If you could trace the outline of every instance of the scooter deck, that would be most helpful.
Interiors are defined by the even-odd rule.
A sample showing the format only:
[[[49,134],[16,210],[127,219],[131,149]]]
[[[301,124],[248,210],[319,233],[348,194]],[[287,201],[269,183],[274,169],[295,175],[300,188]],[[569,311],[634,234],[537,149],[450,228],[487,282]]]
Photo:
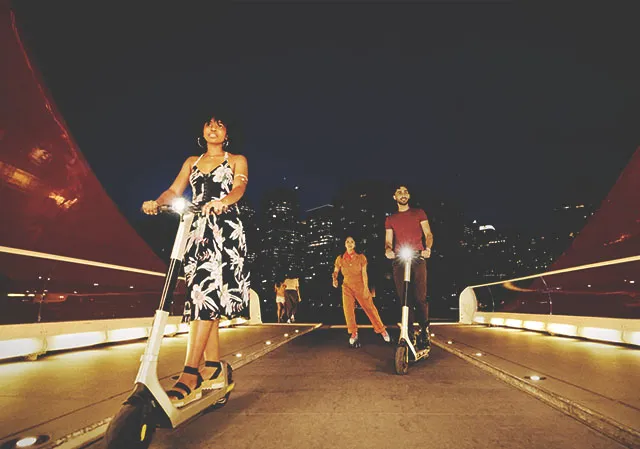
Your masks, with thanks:
[[[206,410],[219,404],[235,387],[235,382],[233,382],[220,389],[202,390],[202,397],[180,408],[173,408],[171,415],[169,420],[171,424],[170,428],[174,428],[183,423],[191,419]],[[167,427],[162,425],[161,425],[158,427]]]
[[[416,352],[416,357],[414,360],[411,356],[410,361],[411,362],[416,362],[425,358],[428,358],[431,348],[426,348],[428,349],[424,349],[417,351]]]
[[[210,395],[217,395],[223,397],[228,393],[232,391],[235,387],[235,382],[231,382],[233,383],[229,384],[225,387],[218,389],[214,389],[202,390],[202,397],[199,401],[210,397]]]

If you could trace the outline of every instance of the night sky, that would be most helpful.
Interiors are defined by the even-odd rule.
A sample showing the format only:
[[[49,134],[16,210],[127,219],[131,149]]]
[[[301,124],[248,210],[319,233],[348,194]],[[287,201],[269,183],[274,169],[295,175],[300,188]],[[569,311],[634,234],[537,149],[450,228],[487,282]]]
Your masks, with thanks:
[[[249,160],[249,198],[256,206],[264,190],[280,185],[299,186],[303,210],[330,202],[339,186],[362,178],[409,182],[435,198],[460,204],[468,218],[495,225],[528,226],[564,201],[598,202],[606,195],[640,142],[640,39],[637,34],[637,14],[631,11],[605,9],[531,10],[512,3],[445,2],[426,4],[296,4],[236,3],[216,8],[161,7],[156,3],[134,7],[121,3],[16,1],[14,7],[22,36],[71,132],[109,194],[128,217],[135,218],[142,201],[156,198],[173,180],[185,158],[200,151],[194,142],[202,127],[194,113],[204,105],[233,105],[243,125],[243,152]]]

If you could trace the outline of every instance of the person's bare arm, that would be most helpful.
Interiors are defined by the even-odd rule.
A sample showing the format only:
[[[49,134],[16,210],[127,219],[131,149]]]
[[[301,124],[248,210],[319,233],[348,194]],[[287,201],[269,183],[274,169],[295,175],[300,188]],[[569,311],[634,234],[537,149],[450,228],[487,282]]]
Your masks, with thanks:
[[[431,248],[433,244],[433,237],[428,220],[423,220],[425,221],[420,222],[421,227],[424,235],[425,236],[426,250],[422,251],[422,257],[429,258],[431,254]]]
[[[227,207],[239,201],[245,193],[248,182],[248,163],[246,158],[242,155],[236,155],[232,158],[236,159],[233,164],[234,178],[232,189],[227,196],[220,201]]]
[[[189,157],[184,163],[179,173],[170,187],[166,190],[155,200],[143,202],[142,211],[147,214],[154,215],[158,214],[158,206],[170,204],[174,199],[182,195],[189,182],[189,177],[191,173],[191,167],[195,157]]]
[[[394,259],[395,255],[393,249],[393,238],[394,238],[392,229],[386,229],[385,232],[385,256],[389,259]]]
[[[300,292],[299,283],[299,279],[296,278],[296,290],[298,294],[298,301],[301,302],[302,300]]]

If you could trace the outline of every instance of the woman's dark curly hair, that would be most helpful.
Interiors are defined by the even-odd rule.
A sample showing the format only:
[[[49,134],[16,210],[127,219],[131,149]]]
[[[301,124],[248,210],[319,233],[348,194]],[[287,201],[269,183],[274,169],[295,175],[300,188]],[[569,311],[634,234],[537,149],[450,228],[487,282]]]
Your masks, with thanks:
[[[198,130],[198,135],[202,135],[202,127],[212,119],[225,125],[229,142],[229,148],[236,152],[242,147],[242,134],[237,116],[231,108],[220,106],[212,106],[214,107],[204,109],[199,113]]]

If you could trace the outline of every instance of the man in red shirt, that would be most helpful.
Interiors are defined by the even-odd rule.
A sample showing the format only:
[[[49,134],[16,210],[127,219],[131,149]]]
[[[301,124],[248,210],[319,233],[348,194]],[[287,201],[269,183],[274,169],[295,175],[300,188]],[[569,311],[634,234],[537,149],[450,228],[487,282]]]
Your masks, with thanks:
[[[399,211],[385,219],[385,256],[389,259],[395,259],[393,263],[393,276],[399,298],[403,298],[404,290],[404,268],[400,260],[395,258],[401,248],[409,247],[417,255],[412,259],[411,276],[413,290],[409,295],[409,327],[410,335],[413,335],[414,312],[412,308],[416,307],[419,313],[420,332],[418,338],[420,344],[425,348],[430,345],[429,330],[429,315],[426,291],[427,272],[425,259],[430,257],[433,243],[433,237],[426,214],[422,209],[409,207],[410,194],[406,186],[401,185],[395,190],[394,197]]]

